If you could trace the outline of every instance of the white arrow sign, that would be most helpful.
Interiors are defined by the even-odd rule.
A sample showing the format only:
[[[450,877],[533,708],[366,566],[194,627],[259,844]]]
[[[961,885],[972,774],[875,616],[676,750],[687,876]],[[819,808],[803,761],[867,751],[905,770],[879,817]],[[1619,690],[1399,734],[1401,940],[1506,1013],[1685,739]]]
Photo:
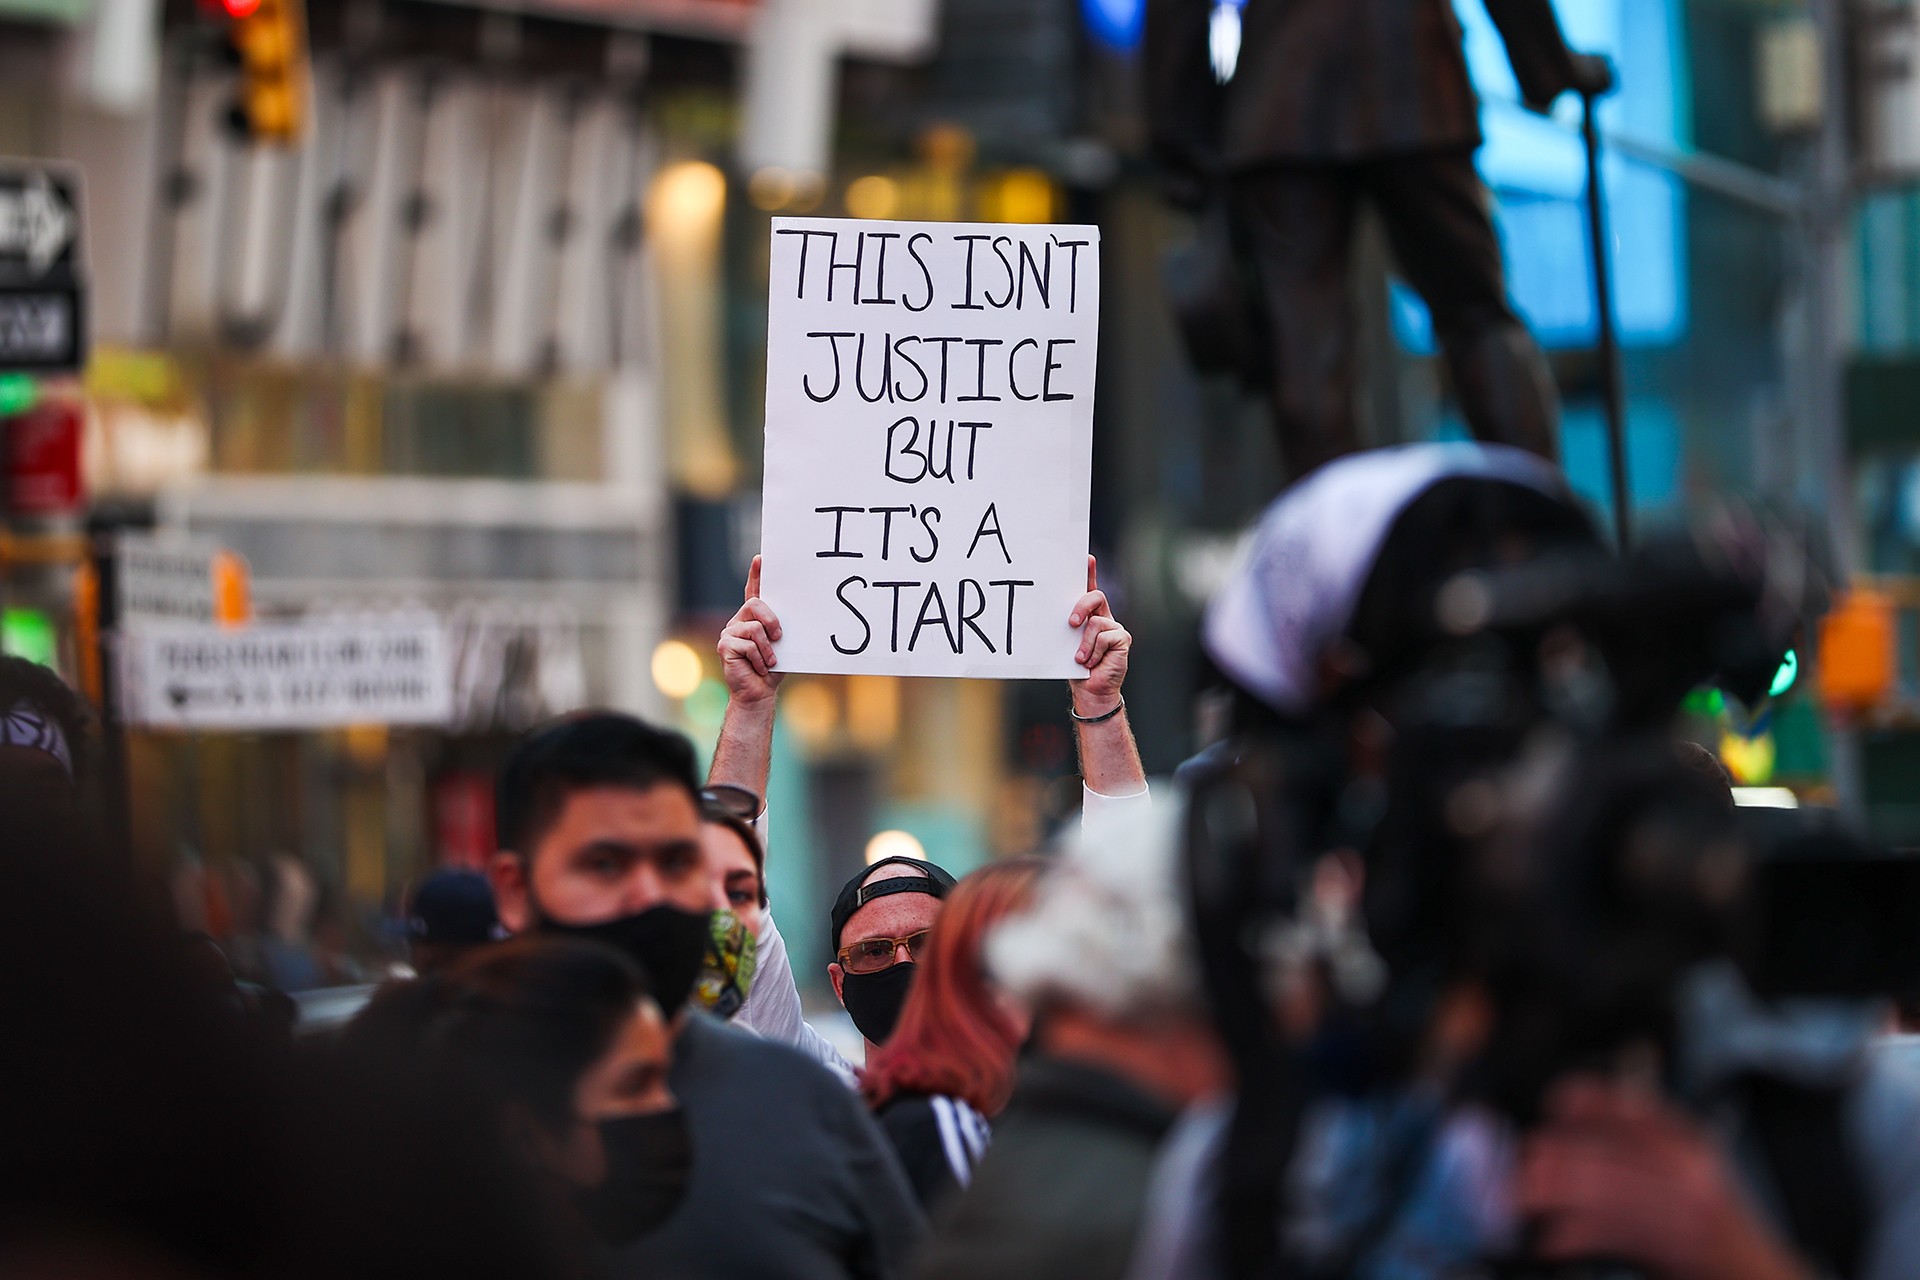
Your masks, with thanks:
[[[73,240],[78,228],[78,221],[72,209],[62,199],[43,172],[36,172],[17,190],[0,190],[0,254],[23,257],[34,274],[44,274],[58,259]]]

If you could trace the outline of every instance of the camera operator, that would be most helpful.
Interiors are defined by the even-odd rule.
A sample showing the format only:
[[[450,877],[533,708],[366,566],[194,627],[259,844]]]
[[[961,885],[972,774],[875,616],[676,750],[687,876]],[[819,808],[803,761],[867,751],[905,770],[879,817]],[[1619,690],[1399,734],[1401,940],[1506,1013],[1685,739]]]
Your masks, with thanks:
[[[1677,612],[1647,628],[1608,596],[1580,625],[1645,662],[1599,662],[1559,613],[1522,635],[1450,624],[1491,607],[1482,597],[1442,598],[1463,573],[1533,572],[1533,595],[1555,600],[1617,571],[1551,467],[1501,447],[1428,444],[1341,459],[1282,496],[1261,519],[1243,563],[1207,612],[1208,653],[1238,692],[1236,741],[1196,766],[1190,875],[1209,990],[1242,1080],[1235,1110],[1174,1138],[1150,1203],[1134,1275],[1451,1277],[1649,1274],[1667,1278],[1920,1275],[1920,1078],[1865,1048],[1875,1009],[1864,1001],[1769,1004],[1753,996],[1690,898],[1725,868],[1732,814],[1701,799],[1702,776],[1673,755],[1666,723],[1682,692],[1717,672],[1720,599],[1686,579]]]
[[[1517,1209],[1537,1227],[1530,1252],[1541,1260],[1570,1262],[1598,1257],[1628,1259],[1660,1276],[1688,1280],[1802,1280],[1817,1274],[1762,1216],[1713,1133],[1651,1088],[1594,1077],[1568,1077],[1555,1086],[1544,1123],[1524,1141],[1517,1183]]]

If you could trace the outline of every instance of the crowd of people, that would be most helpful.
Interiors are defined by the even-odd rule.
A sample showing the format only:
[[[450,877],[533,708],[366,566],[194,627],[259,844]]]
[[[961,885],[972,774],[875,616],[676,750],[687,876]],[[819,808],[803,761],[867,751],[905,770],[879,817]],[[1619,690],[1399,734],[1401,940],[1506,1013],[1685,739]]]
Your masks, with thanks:
[[[338,1033],[298,1036],[173,909],[106,853],[84,799],[87,731],[79,699],[40,668],[0,659],[0,786],[13,835],[0,870],[0,1265],[21,1276],[332,1275],[953,1280],[1644,1275],[1679,1280],[1900,1279],[1920,1275],[1920,1074],[1876,999],[1764,999],[1714,955],[1651,994],[1667,1021],[1647,1035],[1582,1024],[1577,1055],[1509,1014],[1520,988],[1572,1003],[1581,939],[1516,977],[1505,946],[1458,927],[1479,906],[1431,868],[1451,847],[1378,818],[1395,807],[1354,784],[1413,722],[1381,681],[1408,668],[1423,631],[1412,610],[1460,570],[1516,561],[1585,536],[1554,470],[1510,449],[1416,445],[1332,463],[1274,503],[1206,623],[1209,657],[1234,694],[1234,730],[1167,786],[1149,786],[1125,711],[1131,643],[1095,575],[1063,621],[1080,636],[1068,710],[1084,781],[1082,818],[1057,846],[955,876],[928,860],[889,856],[849,879],[822,923],[780,918],[765,885],[780,818],[764,805],[778,697],[780,624],[751,569],[742,606],[717,641],[731,702],[705,778],[686,737],[621,713],[582,710],[516,742],[495,778],[498,848],[484,874],[440,874],[414,895],[412,975],[392,980]],[[782,928],[825,928],[831,988],[865,1043],[855,1062],[807,1022]],[[1277,725],[1318,747],[1225,806],[1215,781],[1264,768],[1250,742]],[[1281,864],[1300,870],[1284,927],[1240,928],[1228,907],[1262,898]],[[1269,804],[1330,756],[1347,780],[1325,815]],[[1257,850],[1244,880],[1214,875],[1203,845],[1233,838]],[[1394,839],[1313,844],[1310,860],[1283,856],[1310,831],[1387,829]],[[1709,814],[1732,811],[1710,759],[1684,763]],[[1519,1061],[1542,1066],[1520,1106],[1505,1085]],[[1457,836],[1475,826],[1460,789],[1449,812]]]

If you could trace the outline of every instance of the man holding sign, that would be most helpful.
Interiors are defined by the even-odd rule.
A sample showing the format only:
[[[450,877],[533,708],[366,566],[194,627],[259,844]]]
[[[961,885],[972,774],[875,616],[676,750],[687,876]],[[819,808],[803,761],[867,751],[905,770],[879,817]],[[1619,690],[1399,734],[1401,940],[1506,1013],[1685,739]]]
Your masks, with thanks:
[[[1086,548],[1099,290],[1099,231],[1094,227],[775,219],[771,248],[762,557],[755,557],[743,604],[718,644],[731,697],[709,780],[765,794],[776,687],[782,671],[1071,680],[1090,819],[1108,798],[1145,797],[1147,787],[1120,697],[1131,637],[1113,618]],[[879,879],[928,875],[928,868],[894,861],[867,870],[842,893],[856,908],[835,922],[833,945],[907,935],[930,925],[942,894],[870,890]],[[741,1020],[844,1066],[803,1024],[789,969],[767,964]],[[872,1009],[860,1027],[871,1043],[884,1038],[895,1009]],[[880,974],[852,978],[830,965],[837,993],[854,1009],[843,983],[880,983]],[[770,919],[763,928],[762,954],[785,953]],[[904,997],[905,983],[887,981],[891,1004]]]
[[[1130,658],[1131,634],[1114,619],[1107,597],[1098,589],[1096,560],[1086,556],[1086,592],[1073,602],[1066,624],[1079,637],[1074,659],[1083,677],[1070,682],[1071,706],[1083,779],[1083,825],[1099,830],[1121,821],[1131,806],[1148,801],[1147,781],[1125,713],[1122,691]],[[762,556],[753,558],[744,603],[722,633],[717,646],[730,699],[709,774],[709,785],[726,785],[764,796],[768,785],[777,691],[781,680],[776,649],[784,633],[779,619],[760,594]],[[784,944],[770,911],[762,915],[758,964],[749,998],[736,1023],[800,1048],[851,1079],[851,1065],[805,1023]],[[835,925],[834,950],[878,936],[901,937],[900,909],[917,912],[914,928],[930,927],[938,911],[940,892],[907,896],[891,894],[860,907]],[[862,884],[915,873],[898,863],[881,863],[855,878]],[[837,994],[844,1000],[847,976],[829,966]],[[906,984],[898,984],[895,999],[903,1002]],[[878,1043],[885,1035],[871,1034],[868,1043]]]
[[[1065,622],[1084,589],[1099,294],[1099,229],[1083,226],[919,223],[782,218],[774,221],[771,247],[763,529],[766,601],[784,622],[778,649],[783,669],[810,672],[1010,678],[1081,678],[1077,628]]]

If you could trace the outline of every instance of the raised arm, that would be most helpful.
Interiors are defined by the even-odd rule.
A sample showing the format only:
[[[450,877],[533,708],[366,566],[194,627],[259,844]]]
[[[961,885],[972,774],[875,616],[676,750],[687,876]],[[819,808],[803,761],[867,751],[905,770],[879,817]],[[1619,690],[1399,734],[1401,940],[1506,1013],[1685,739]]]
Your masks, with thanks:
[[[774,642],[780,638],[781,628],[771,608],[759,598],[761,559],[757,554],[752,560],[741,606],[723,631],[716,646],[730,698],[708,776],[709,784],[726,784],[746,788],[765,802],[769,782],[776,696],[782,676],[775,670]],[[733,1022],[768,1039],[794,1045],[852,1084],[853,1069],[837,1051],[807,1024],[785,945],[770,909],[761,917],[760,956],[745,1003]],[[769,850],[765,808],[756,823],[764,850]]]
[[[729,699],[708,777],[709,784],[723,783],[745,788],[764,800],[769,780],[777,689],[783,676],[775,670],[774,642],[781,637],[780,623],[769,606],[759,598],[761,557],[755,554],[750,567],[743,603],[721,634],[717,646]]]
[[[1097,584],[1097,562],[1091,554],[1088,558],[1088,589],[1069,613],[1069,625],[1081,628],[1081,643],[1075,659],[1089,671],[1086,678],[1069,681],[1076,742],[1084,784],[1090,791],[1106,797],[1124,797],[1146,792],[1146,776],[1127,717],[1121,689],[1127,673],[1132,636],[1114,619],[1109,601]]]

